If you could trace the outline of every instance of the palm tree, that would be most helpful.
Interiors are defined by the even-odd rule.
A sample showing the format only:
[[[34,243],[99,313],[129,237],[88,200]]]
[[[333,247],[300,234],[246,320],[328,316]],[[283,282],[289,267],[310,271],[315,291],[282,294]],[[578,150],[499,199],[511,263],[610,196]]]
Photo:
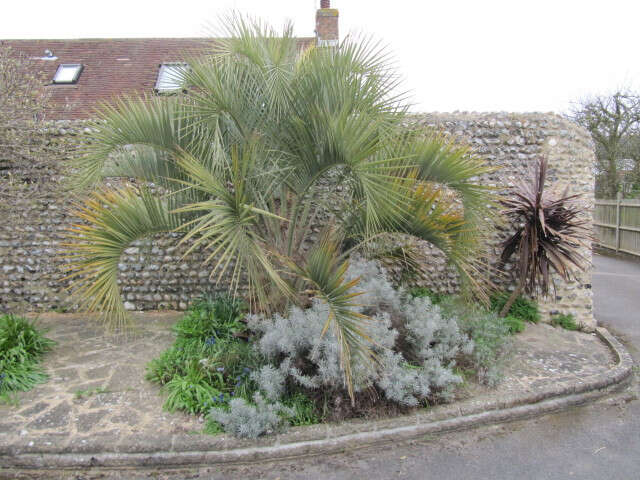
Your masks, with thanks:
[[[93,187],[93,193],[79,203],[77,214],[83,221],[69,231],[70,272],[74,289],[86,310],[101,312],[112,325],[122,326],[127,318],[117,282],[117,266],[122,252],[132,241],[161,232],[177,232],[189,250],[206,249],[212,277],[225,281],[233,294],[246,287],[252,311],[280,311],[311,296],[322,298],[331,306],[326,328],[333,328],[340,340],[343,370],[349,382],[351,361],[357,356],[371,357],[366,330],[367,318],[355,312],[354,284],[343,281],[349,253],[367,246],[380,235],[399,232],[427,240],[443,250],[471,288],[481,286],[477,259],[483,256],[488,191],[473,180],[489,170],[481,161],[444,138],[408,128],[404,97],[393,93],[399,84],[384,49],[374,42],[346,40],[336,48],[310,48],[300,52],[290,26],[281,31],[235,16],[226,39],[218,40],[213,54],[192,59],[184,79],[188,95],[121,100],[116,106],[104,107],[91,150],[76,163],[75,185],[81,188]],[[96,185],[104,175],[134,178],[136,182],[113,190]],[[326,225],[318,240],[314,230],[316,225]]]

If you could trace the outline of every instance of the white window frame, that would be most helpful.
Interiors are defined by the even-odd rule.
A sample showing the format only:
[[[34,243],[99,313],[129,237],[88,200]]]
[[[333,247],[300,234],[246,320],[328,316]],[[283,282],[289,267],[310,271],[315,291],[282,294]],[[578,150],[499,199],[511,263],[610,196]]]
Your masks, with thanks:
[[[167,62],[159,65],[158,75],[154,89],[157,93],[170,93],[177,92],[184,89],[184,84],[180,81],[178,72],[185,71],[189,68],[188,64],[184,62]]]
[[[84,68],[82,64],[60,64],[57,69],[55,75],[54,73],[53,82],[55,84],[76,84]],[[75,69],[74,73],[72,77],[63,80],[59,78],[59,77],[65,69]]]

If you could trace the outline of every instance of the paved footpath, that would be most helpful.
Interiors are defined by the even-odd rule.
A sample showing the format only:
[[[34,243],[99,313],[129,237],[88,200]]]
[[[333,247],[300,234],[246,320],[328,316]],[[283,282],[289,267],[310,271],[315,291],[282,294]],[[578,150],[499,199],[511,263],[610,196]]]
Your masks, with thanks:
[[[606,473],[609,478],[637,478],[640,471],[640,417],[637,402],[626,404],[629,395],[621,395],[611,400],[536,419],[435,436],[425,435],[417,440],[322,457],[314,457],[256,465],[218,466],[184,470],[152,469],[101,471],[78,471],[76,478],[237,478],[304,479],[323,478],[350,479],[421,478],[455,479],[474,478],[600,478]],[[52,326],[51,336],[60,343],[48,363],[51,369],[51,381],[23,395],[19,408],[0,407],[0,446],[7,453],[66,451],[80,453],[101,449],[115,452],[127,450],[144,451],[163,446],[167,449],[193,444],[206,448],[246,447],[250,444],[220,436],[213,437],[195,434],[201,427],[195,418],[179,414],[170,415],[161,410],[162,399],[159,390],[143,380],[144,364],[172,341],[167,327],[176,319],[175,314],[141,316],[140,337],[114,342],[101,338],[98,329],[87,327],[82,318],[71,316],[49,317],[43,321]],[[615,361],[609,349],[594,335],[570,332],[544,325],[528,326],[525,333],[516,337],[514,361],[508,366],[505,382],[495,391],[472,386],[461,392],[460,408],[502,398],[531,394],[560,383],[577,383],[607,371]],[[595,293],[597,310],[603,297],[615,303],[616,282],[627,283],[640,280],[640,267],[623,263],[626,269],[618,278],[619,265],[607,259],[596,257]],[[294,429],[278,441],[303,440],[305,429]],[[57,478],[54,473],[33,471],[21,474],[21,478]],[[631,299],[636,312],[640,311],[640,294]],[[639,331],[631,329],[628,338],[634,338]],[[66,479],[71,472],[57,473]]]

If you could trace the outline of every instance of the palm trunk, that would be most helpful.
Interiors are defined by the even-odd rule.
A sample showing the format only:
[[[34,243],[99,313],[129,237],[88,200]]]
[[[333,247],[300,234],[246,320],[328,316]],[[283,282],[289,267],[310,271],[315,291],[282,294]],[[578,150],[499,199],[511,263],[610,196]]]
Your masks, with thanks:
[[[511,307],[515,301],[521,293],[524,287],[524,279],[521,279],[503,307],[499,314],[500,317],[505,317],[509,311]]]

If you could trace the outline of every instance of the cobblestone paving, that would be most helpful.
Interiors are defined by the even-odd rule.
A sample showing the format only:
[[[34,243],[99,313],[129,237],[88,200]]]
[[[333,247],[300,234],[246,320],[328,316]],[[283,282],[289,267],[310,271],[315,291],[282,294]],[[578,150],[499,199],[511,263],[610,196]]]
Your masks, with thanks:
[[[83,445],[99,436],[102,444],[114,446],[123,438],[139,439],[141,447],[153,437],[153,448],[161,447],[161,439],[171,440],[172,435],[202,429],[196,418],[181,414],[170,414],[162,410],[163,397],[159,388],[144,379],[145,364],[172,343],[173,337],[170,327],[179,316],[175,313],[142,314],[136,318],[134,334],[126,338],[105,335],[103,328],[78,315],[49,315],[38,322],[50,331],[46,335],[58,342],[53,351],[45,357],[44,364],[50,376],[49,381],[21,395],[19,407],[0,406],[0,445],[17,442],[31,446],[59,448],[63,443],[71,450],[81,450]]]
[[[12,445],[22,452],[36,451],[40,452],[55,451],[78,452],[135,450],[139,452],[188,448],[228,448],[241,445],[236,441],[225,442],[223,436],[194,435],[202,430],[202,425],[197,417],[163,412],[162,407],[164,397],[158,387],[144,380],[145,364],[167,347],[174,340],[170,327],[177,319],[178,313],[147,313],[136,316],[136,337],[116,338],[104,335],[104,331],[80,315],[48,315],[40,320],[40,324],[50,329],[47,335],[58,343],[44,361],[51,379],[29,392],[20,394],[18,406],[0,406],[0,447]],[[492,398],[534,391],[555,382],[579,381],[608,369],[615,363],[607,347],[593,334],[571,332],[543,324],[528,325],[525,332],[514,337],[514,354],[507,363],[505,380],[495,390],[468,383],[459,393],[460,401],[481,401]],[[292,438],[303,440],[306,436],[303,426]]]

